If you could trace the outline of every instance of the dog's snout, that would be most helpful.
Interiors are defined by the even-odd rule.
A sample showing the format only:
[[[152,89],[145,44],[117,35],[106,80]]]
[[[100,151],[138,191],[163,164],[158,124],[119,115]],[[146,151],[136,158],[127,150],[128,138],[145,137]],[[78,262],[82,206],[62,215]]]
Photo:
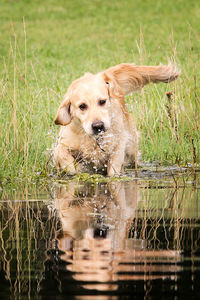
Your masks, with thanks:
[[[104,123],[102,121],[98,121],[93,123],[92,122],[92,127],[94,134],[97,134],[101,132],[105,131]]]

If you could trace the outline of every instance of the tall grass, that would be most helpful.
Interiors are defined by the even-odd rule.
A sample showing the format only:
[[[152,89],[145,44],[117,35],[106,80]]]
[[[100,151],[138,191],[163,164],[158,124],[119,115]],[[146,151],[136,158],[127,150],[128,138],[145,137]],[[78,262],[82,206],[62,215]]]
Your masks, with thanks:
[[[0,53],[1,58],[0,125],[0,181],[14,180],[18,178],[35,178],[41,174],[45,174],[46,164],[48,160],[47,151],[55,141],[58,130],[54,125],[53,120],[58,106],[70,82],[81,75],[86,71],[95,72],[121,62],[134,62],[138,64],[152,64],[167,63],[169,59],[175,62],[182,71],[181,78],[176,82],[168,85],[147,86],[143,92],[127,97],[127,103],[141,133],[141,140],[140,147],[143,161],[149,161],[158,160],[165,164],[177,163],[183,165],[190,163],[194,166],[200,161],[200,132],[199,71],[200,67],[199,58],[199,29],[198,16],[199,10],[196,1],[191,1],[189,5],[186,0],[161,2],[155,1],[121,1],[117,0],[112,2],[102,1],[54,1],[25,1],[3,1],[0,8],[1,12]],[[169,99],[165,93],[172,90],[173,94]]]

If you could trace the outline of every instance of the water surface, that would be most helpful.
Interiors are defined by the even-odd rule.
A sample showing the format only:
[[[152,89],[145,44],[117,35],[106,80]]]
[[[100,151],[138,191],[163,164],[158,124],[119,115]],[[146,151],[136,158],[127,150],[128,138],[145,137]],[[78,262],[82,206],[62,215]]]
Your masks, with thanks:
[[[178,179],[172,177],[154,181],[141,179],[119,182],[99,183],[71,181],[62,184],[58,183],[50,184],[46,190],[30,190],[16,191],[12,193],[3,193],[0,205],[0,299],[113,299],[152,298],[159,297],[172,299],[193,297],[198,298],[200,291],[200,189],[199,178],[197,174],[191,178],[188,177],[177,186]]]

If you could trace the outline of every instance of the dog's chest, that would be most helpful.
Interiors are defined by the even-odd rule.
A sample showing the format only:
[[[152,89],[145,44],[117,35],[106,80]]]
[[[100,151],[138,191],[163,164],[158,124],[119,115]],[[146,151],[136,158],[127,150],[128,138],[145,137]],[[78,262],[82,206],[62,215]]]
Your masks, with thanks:
[[[107,167],[107,163],[115,148],[115,144],[117,144],[108,136],[104,136],[106,137],[99,137],[95,139],[91,137],[85,137],[81,139],[80,138],[80,143],[78,149],[71,149],[71,152],[73,156],[77,161],[77,162],[82,163],[85,165],[92,165],[97,167],[98,168]]]

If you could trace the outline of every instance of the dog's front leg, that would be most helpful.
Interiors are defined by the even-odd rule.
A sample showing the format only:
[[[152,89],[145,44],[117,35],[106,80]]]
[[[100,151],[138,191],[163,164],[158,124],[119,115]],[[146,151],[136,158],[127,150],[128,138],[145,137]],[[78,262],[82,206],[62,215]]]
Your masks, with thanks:
[[[107,175],[110,176],[119,175],[121,173],[124,162],[125,150],[125,144],[123,143],[121,143],[116,149],[114,152],[111,156],[108,162]]]
[[[66,171],[68,174],[72,175],[76,173],[77,171],[75,167],[75,161],[73,157],[68,150],[63,144],[59,144],[55,147],[54,152],[54,156],[57,168]]]

